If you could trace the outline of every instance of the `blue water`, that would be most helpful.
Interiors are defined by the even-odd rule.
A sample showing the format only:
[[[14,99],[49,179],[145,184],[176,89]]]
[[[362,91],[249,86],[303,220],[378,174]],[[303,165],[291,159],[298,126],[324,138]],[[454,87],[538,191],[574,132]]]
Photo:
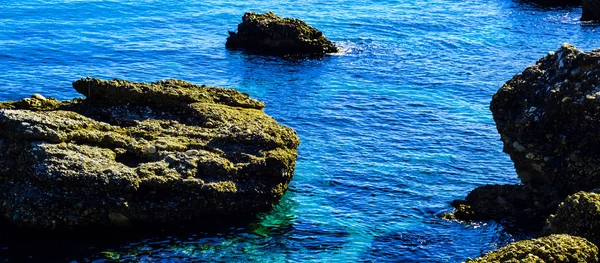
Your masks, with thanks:
[[[0,100],[14,100],[37,93],[61,99],[78,97],[70,83],[80,77],[118,78],[148,82],[168,78],[179,78],[196,83],[235,88],[267,103],[266,112],[282,123],[295,129],[302,139],[296,173],[287,194],[272,212],[261,215],[250,223],[218,228],[190,229],[173,233],[166,230],[150,229],[139,235],[90,236],[73,238],[24,236],[6,229],[0,233],[0,258],[10,262],[199,262],[460,262],[528,235],[511,232],[492,222],[461,223],[441,220],[436,216],[451,209],[448,202],[464,197],[474,187],[490,183],[518,183],[510,158],[501,152],[502,146],[488,107],[493,93],[507,80],[565,41],[587,50],[598,48],[600,26],[580,24],[581,9],[576,7],[542,7],[508,0],[322,1],[78,0],[1,0],[0,8]],[[342,54],[309,61],[292,61],[249,55],[224,49],[227,30],[235,30],[245,11],[265,12],[270,10],[282,16],[299,18],[320,29],[343,50]]]

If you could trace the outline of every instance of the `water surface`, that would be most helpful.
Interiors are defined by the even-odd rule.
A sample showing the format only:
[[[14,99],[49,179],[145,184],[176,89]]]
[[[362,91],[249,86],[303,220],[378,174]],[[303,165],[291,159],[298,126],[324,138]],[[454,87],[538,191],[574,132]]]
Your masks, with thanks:
[[[334,1],[243,1],[147,0],[143,1],[89,0],[2,0],[0,7],[0,100],[15,100],[36,93],[68,100],[79,96],[71,87],[71,82],[82,77],[117,78],[149,82],[169,78],[181,78],[195,83],[235,88],[267,103],[266,112],[282,123],[295,129],[302,140],[295,177],[286,196],[272,212],[261,215],[250,223],[179,231],[152,229],[139,234],[89,235],[82,237],[38,237],[15,233],[8,228],[0,232],[0,258],[10,262],[199,262],[460,262],[528,235],[511,234],[494,222],[459,223],[441,220],[436,216],[451,209],[448,202],[464,197],[472,188],[490,183],[518,183],[508,156],[501,152],[502,146],[488,107],[493,94],[507,80],[565,41],[587,50],[597,48],[599,26],[580,24],[581,9],[574,7],[542,7],[508,0]],[[299,18],[320,29],[343,50],[342,54],[309,61],[291,61],[225,50],[224,46],[228,30],[235,30],[245,11],[265,12],[270,10],[282,16]]]

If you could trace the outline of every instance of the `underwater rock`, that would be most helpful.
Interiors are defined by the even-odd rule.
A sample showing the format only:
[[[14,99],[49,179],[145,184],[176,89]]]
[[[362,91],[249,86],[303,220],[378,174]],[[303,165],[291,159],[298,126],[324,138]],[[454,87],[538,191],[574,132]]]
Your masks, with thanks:
[[[227,38],[226,47],[233,49],[243,49],[250,52],[263,54],[284,56],[285,55],[305,55],[320,56],[330,53],[334,53],[338,52],[338,48],[319,31],[300,20],[292,18],[281,18],[272,12],[261,14],[251,12],[243,14],[242,21],[238,26],[238,32],[229,32],[229,37]]]
[[[562,203],[560,205],[555,215],[551,215],[548,220],[547,231],[553,233],[566,234],[584,237],[585,238],[597,245],[600,244],[600,194],[588,192],[579,192],[570,196]]]
[[[590,242],[583,238],[566,235],[551,235],[545,237],[515,242],[499,249],[488,253],[479,258],[467,260],[466,263],[493,263],[518,262],[561,263],[572,262],[589,263],[598,263],[598,247]]]
[[[150,223],[163,223],[192,220],[208,216],[237,216],[269,210],[284,194],[293,175],[299,140],[294,130],[279,124],[263,112],[264,104],[232,89],[198,86],[179,80],[167,80],[149,84],[115,80],[109,81],[87,78],[73,82],[73,87],[87,98],[60,102],[54,99],[37,96],[19,101],[0,103],[0,210],[8,221],[20,226],[44,229],[69,228],[83,226],[116,225],[123,226]]]
[[[600,21],[600,0],[583,0],[582,3],[582,15],[581,20],[584,21]]]

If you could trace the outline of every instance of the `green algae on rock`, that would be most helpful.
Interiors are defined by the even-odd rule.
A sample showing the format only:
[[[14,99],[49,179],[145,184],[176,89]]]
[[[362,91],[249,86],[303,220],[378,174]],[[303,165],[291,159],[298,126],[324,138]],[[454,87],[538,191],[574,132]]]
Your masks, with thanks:
[[[121,226],[149,223],[160,223],[191,220],[208,216],[230,216],[252,214],[270,209],[284,194],[293,175],[299,139],[293,130],[279,124],[262,111],[264,104],[232,89],[198,86],[179,80],[169,80],[148,84],[117,80],[109,81],[87,78],[73,82],[74,88],[88,98],[60,102],[54,99],[37,96],[19,101],[0,103],[0,171],[0,208],[5,217],[14,224],[26,227],[48,229],[117,224]]]
[[[467,260],[467,263],[516,263],[520,262],[551,263],[573,263],[577,262],[584,263],[598,263],[598,247],[590,242],[583,238],[566,235],[551,235],[545,237],[515,242],[499,249],[488,253],[479,258]]]
[[[589,192],[579,192],[568,197],[565,201],[561,203],[555,214],[550,216],[548,221],[547,230],[552,233],[561,233],[583,237],[597,245],[600,244],[600,194]]]
[[[251,52],[272,55],[303,55],[320,56],[330,53],[335,53],[339,51],[337,47],[324,36],[322,32],[308,25],[304,22],[300,20],[292,18],[281,18],[272,12],[261,14],[250,12],[243,15],[242,22],[238,26],[238,32],[229,32],[229,37],[227,38],[226,47],[233,49],[243,49]]]

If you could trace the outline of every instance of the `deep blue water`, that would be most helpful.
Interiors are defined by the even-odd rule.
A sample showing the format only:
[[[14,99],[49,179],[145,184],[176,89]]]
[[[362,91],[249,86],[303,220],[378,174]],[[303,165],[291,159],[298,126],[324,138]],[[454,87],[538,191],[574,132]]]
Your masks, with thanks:
[[[436,216],[451,210],[449,202],[464,197],[472,188],[489,183],[518,183],[508,156],[501,152],[502,146],[488,107],[493,93],[507,80],[565,41],[587,50],[599,47],[599,26],[579,23],[580,8],[551,8],[504,0],[338,1],[311,1],[87,0],[1,0],[0,5],[0,100],[15,100],[37,93],[61,99],[78,97],[70,83],[81,77],[119,78],[148,82],[168,78],[181,78],[195,83],[235,88],[267,103],[266,112],[282,123],[295,129],[302,139],[296,173],[286,196],[272,212],[261,215],[249,224],[171,232],[153,228],[140,235],[87,236],[74,238],[25,236],[5,229],[0,234],[0,258],[10,262],[108,262],[112,261],[153,262],[459,262],[528,235],[508,232],[494,222],[463,223],[444,221]],[[282,16],[299,18],[316,27],[343,49],[344,53],[319,60],[295,61],[249,55],[224,49],[227,30],[235,30],[245,11],[265,12],[270,10]]]

